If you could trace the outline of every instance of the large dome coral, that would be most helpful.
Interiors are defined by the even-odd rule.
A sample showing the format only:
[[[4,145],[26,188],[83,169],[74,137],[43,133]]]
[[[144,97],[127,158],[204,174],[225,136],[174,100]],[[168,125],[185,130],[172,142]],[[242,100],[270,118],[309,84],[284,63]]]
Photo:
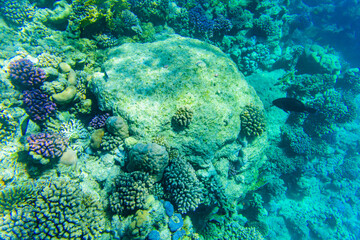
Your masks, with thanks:
[[[129,124],[129,131],[132,136],[144,142],[150,142],[154,137],[161,136],[196,168],[209,169],[213,164],[220,172],[224,165],[216,165],[219,159],[233,159],[235,155],[248,163],[243,170],[246,184],[234,184],[234,188],[228,188],[231,192],[238,191],[240,195],[245,190],[244,186],[254,181],[257,176],[256,170],[264,160],[264,150],[267,144],[265,133],[257,137],[245,146],[239,138],[240,128],[240,114],[246,106],[251,104],[258,108],[263,109],[262,103],[251,86],[249,86],[235,64],[219,48],[197,40],[174,35],[164,40],[146,44],[134,43],[124,44],[109,51],[108,59],[104,64],[105,73],[96,73],[89,84],[92,91],[97,97],[101,109],[123,117]],[[191,124],[181,130],[173,128],[172,119],[179,108],[191,109],[192,113]],[[237,194],[233,194],[235,199]]]

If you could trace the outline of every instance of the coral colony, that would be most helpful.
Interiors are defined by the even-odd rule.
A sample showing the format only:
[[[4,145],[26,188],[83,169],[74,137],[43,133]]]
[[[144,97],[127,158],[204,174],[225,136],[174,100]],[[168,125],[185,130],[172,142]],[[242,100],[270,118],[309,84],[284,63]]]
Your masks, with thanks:
[[[360,239],[359,198],[360,119],[359,114],[360,72],[359,46],[360,18],[360,2],[351,0],[334,1],[310,0],[285,1],[153,0],[69,0],[65,1],[23,0],[0,0],[0,239],[149,240],[217,240],[240,239],[252,240],[295,239]]]

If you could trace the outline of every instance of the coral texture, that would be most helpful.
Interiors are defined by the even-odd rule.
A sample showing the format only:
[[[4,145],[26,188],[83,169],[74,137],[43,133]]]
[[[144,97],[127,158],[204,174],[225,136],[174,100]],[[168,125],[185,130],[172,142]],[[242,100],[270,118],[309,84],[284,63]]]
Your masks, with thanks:
[[[110,206],[113,212],[120,214],[125,214],[143,208],[146,198],[149,194],[149,189],[153,183],[151,179],[148,174],[140,172],[134,172],[130,173],[122,173],[115,179],[114,186],[114,191],[110,197]]]
[[[137,143],[131,150],[129,156],[129,161],[126,167],[128,171],[140,171],[149,173],[150,175],[154,177],[155,183],[161,180],[165,168],[168,164],[169,160],[169,156],[166,150],[166,148],[155,143],[144,144],[142,143]]]
[[[49,99],[49,96],[38,89],[33,89],[35,90],[25,90],[23,93],[23,100],[25,107],[25,109],[28,114],[32,120],[38,122],[42,122],[49,118],[50,116],[54,116],[57,109],[57,108],[56,104]]]
[[[247,105],[244,109],[240,116],[241,122],[241,132],[244,136],[249,137],[253,137],[260,136],[266,129],[265,120],[265,116],[263,112],[258,108],[252,105]]]
[[[20,59],[14,61],[10,63],[9,68],[9,75],[11,80],[14,84],[19,86],[23,88],[33,88],[38,87],[44,82],[46,78],[46,74],[45,73],[42,69],[35,67],[33,63],[30,60],[26,59]]]
[[[89,126],[95,129],[104,128],[106,125],[106,121],[108,117],[109,119],[110,115],[109,113],[104,113],[106,114],[97,115],[91,119],[90,124],[89,122]]]
[[[28,137],[27,138],[27,145],[29,150],[31,154],[35,155],[39,155],[43,157],[43,158],[47,158],[49,159],[61,157],[63,153],[66,149],[68,145],[68,140],[54,133],[39,133],[37,134],[33,134]]]
[[[180,107],[175,113],[173,117],[172,118],[172,125],[177,129],[182,129],[189,126],[193,118],[193,112],[190,108],[186,107]]]
[[[197,208],[201,201],[203,197],[203,187],[199,180],[198,180],[196,176],[195,171],[191,165],[183,159],[179,158],[172,161],[169,166],[165,169],[164,178],[164,184],[166,192],[169,194],[170,200],[176,207],[179,212],[185,213],[191,210],[193,211]]]
[[[59,179],[52,182],[47,186],[42,189],[36,197],[35,202],[25,205],[21,205],[4,216],[3,220],[3,224],[0,229],[6,233],[6,239],[75,239],[79,240],[84,239],[99,239],[100,235],[104,229],[104,215],[101,203],[92,196],[84,194],[76,184],[68,180],[63,179]]]
[[[0,3],[0,11],[1,15],[5,17],[6,20],[16,25],[22,25],[25,21],[30,19],[32,18],[34,14],[34,10],[33,6],[31,6],[27,0],[23,1],[11,0],[1,0]]]

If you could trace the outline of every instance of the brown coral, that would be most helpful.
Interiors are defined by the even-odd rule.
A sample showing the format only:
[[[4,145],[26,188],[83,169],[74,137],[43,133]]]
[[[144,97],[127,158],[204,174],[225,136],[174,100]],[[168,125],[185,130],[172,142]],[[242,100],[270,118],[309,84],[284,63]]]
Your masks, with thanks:
[[[193,112],[190,108],[186,107],[180,107],[176,112],[172,118],[172,125],[174,128],[181,129],[185,128],[189,126],[193,118]]]
[[[241,134],[247,137],[253,137],[260,136],[265,130],[266,129],[265,118],[264,112],[259,108],[251,104],[246,106],[245,107],[243,111],[240,115],[241,123]]]

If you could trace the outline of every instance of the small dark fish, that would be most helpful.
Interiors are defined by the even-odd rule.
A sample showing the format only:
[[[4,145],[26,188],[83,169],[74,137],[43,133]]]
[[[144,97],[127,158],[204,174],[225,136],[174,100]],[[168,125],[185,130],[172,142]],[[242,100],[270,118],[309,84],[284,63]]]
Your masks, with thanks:
[[[286,112],[301,112],[316,113],[316,109],[309,107],[305,106],[305,104],[298,100],[294,98],[278,98],[272,102],[275,106],[285,111]]]
[[[26,134],[30,118],[28,115],[23,121],[22,120],[20,127],[21,125],[21,131],[23,137],[25,134]]]

